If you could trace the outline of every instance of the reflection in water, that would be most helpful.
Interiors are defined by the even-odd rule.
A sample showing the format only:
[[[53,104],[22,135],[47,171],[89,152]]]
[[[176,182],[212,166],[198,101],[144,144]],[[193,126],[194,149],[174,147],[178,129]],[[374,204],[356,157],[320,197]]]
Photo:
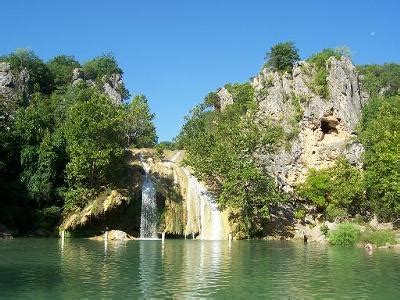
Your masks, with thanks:
[[[0,298],[62,298],[66,299],[85,298],[196,298],[200,297],[215,298],[220,297],[231,298],[355,298],[400,299],[400,291],[398,285],[400,274],[396,268],[400,263],[400,253],[393,251],[377,251],[371,256],[366,253],[364,249],[321,246],[311,244],[307,245],[284,242],[258,241],[210,241],[188,240],[144,241],[108,242],[106,253],[104,242],[76,239],[65,239],[64,243],[59,239],[17,239],[12,241],[0,241]]]

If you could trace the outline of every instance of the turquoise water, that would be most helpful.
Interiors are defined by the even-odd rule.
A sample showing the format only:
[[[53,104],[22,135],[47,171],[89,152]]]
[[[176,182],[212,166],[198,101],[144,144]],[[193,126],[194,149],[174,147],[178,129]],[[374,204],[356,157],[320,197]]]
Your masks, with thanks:
[[[71,299],[82,298],[149,298],[153,297],[180,298],[202,297],[213,298],[320,298],[349,298],[400,299],[400,253],[391,251],[376,251],[371,255],[358,248],[341,248],[289,242],[255,241],[222,241],[168,240],[163,244],[159,241],[130,241],[119,243],[108,243],[107,247],[101,242],[82,239],[66,239],[64,243],[56,239],[16,239],[9,241],[0,241],[0,298]]]

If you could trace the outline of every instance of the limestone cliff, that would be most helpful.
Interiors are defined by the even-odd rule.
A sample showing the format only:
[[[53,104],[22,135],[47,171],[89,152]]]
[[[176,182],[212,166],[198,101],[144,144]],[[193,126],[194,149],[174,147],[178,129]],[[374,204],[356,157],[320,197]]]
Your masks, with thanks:
[[[103,90],[106,95],[112,100],[114,104],[121,104],[123,101],[123,96],[120,92],[123,86],[122,76],[119,74],[112,74],[109,76],[103,76],[100,83],[96,83],[96,82],[90,79],[86,79],[81,69],[80,68],[76,68],[73,70],[72,83],[74,85],[81,83],[84,83],[89,86],[94,86],[97,84],[101,85],[99,87]]]
[[[353,165],[360,166],[363,147],[357,140],[355,130],[361,115],[362,108],[369,96],[361,91],[360,79],[355,67],[349,58],[343,56],[339,59],[332,57],[326,61],[328,97],[322,97],[313,90],[313,78],[315,71],[310,63],[303,61],[294,66],[292,72],[284,74],[265,68],[250,81],[256,92],[255,98],[258,104],[258,116],[261,121],[272,120],[282,126],[288,138],[289,142],[273,154],[267,153],[262,151],[256,155],[259,162],[267,172],[273,175],[282,190],[288,192],[292,191],[294,186],[304,180],[309,168],[321,169],[331,166],[339,156],[345,156]],[[233,101],[226,89],[222,89],[218,92],[221,110]]]
[[[6,62],[0,62],[0,86],[1,112],[0,119],[12,119],[16,108],[23,101],[27,101],[28,91],[29,73],[26,68],[23,69],[19,72],[14,72],[11,68],[10,64]]]
[[[23,101],[28,102],[30,97],[29,92],[29,85],[30,75],[28,69],[24,68],[18,72],[12,69],[10,64],[6,62],[0,62],[0,97],[10,105],[14,105],[18,102]],[[80,67],[73,70],[71,85],[72,84],[74,85],[82,82],[89,86],[93,86],[97,85],[115,104],[121,104],[123,101],[122,89],[123,91],[123,82],[121,74],[112,74],[109,76],[105,76],[98,82],[88,79],[86,79]]]

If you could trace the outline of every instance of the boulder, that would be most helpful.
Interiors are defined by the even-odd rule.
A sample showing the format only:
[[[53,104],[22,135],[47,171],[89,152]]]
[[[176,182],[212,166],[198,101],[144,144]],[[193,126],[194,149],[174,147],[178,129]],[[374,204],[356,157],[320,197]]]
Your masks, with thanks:
[[[128,234],[126,232],[118,230],[112,230],[108,231],[108,240],[110,241],[114,241],[129,240],[130,238]]]

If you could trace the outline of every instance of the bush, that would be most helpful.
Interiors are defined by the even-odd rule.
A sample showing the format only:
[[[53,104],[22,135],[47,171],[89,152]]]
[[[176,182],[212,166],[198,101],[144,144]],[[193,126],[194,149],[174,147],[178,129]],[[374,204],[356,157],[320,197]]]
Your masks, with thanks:
[[[266,61],[265,66],[275,69],[279,71],[291,71],[295,62],[299,61],[300,57],[298,53],[298,49],[295,46],[294,42],[289,41],[285,42],[279,43],[273,46],[270,51],[266,53],[266,58],[265,56]]]
[[[59,89],[64,88],[71,83],[73,75],[73,70],[80,67],[80,63],[76,61],[73,56],[60,55],[55,57],[48,62],[47,61],[47,65],[53,76],[54,80],[54,86]]]
[[[17,49],[15,52],[7,56],[1,56],[0,61],[4,61],[10,63],[11,67],[13,71],[19,73],[26,68],[29,74],[28,87],[28,94],[31,94],[35,92],[39,92],[48,95],[52,92],[53,86],[53,78],[49,68],[34,52],[26,49]],[[25,97],[29,95],[27,95],[22,95]]]
[[[337,229],[331,232],[329,240],[332,245],[345,246],[351,246],[356,244],[359,240],[361,235],[360,231],[354,224],[350,223],[341,223],[337,228]]]
[[[374,231],[372,230],[368,230],[363,233],[361,237],[361,241],[365,243],[369,243],[373,244],[377,246],[382,246],[386,244],[387,243],[392,244],[396,244],[395,235],[392,231],[386,230],[378,230]]]
[[[319,210],[327,213],[331,220],[340,217],[345,217],[349,212],[356,213],[362,210],[365,205],[364,186],[363,175],[360,170],[350,165],[349,162],[342,158],[337,161],[336,165],[330,168],[322,170],[311,170],[305,182],[298,186],[297,190],[300,196],[305,198],[315,205]]]
[[[305,218],[306,214],[306,210],[303,208],[299,208],[295,210],[294,214],[294,218],[296,219],[303,220]]]

